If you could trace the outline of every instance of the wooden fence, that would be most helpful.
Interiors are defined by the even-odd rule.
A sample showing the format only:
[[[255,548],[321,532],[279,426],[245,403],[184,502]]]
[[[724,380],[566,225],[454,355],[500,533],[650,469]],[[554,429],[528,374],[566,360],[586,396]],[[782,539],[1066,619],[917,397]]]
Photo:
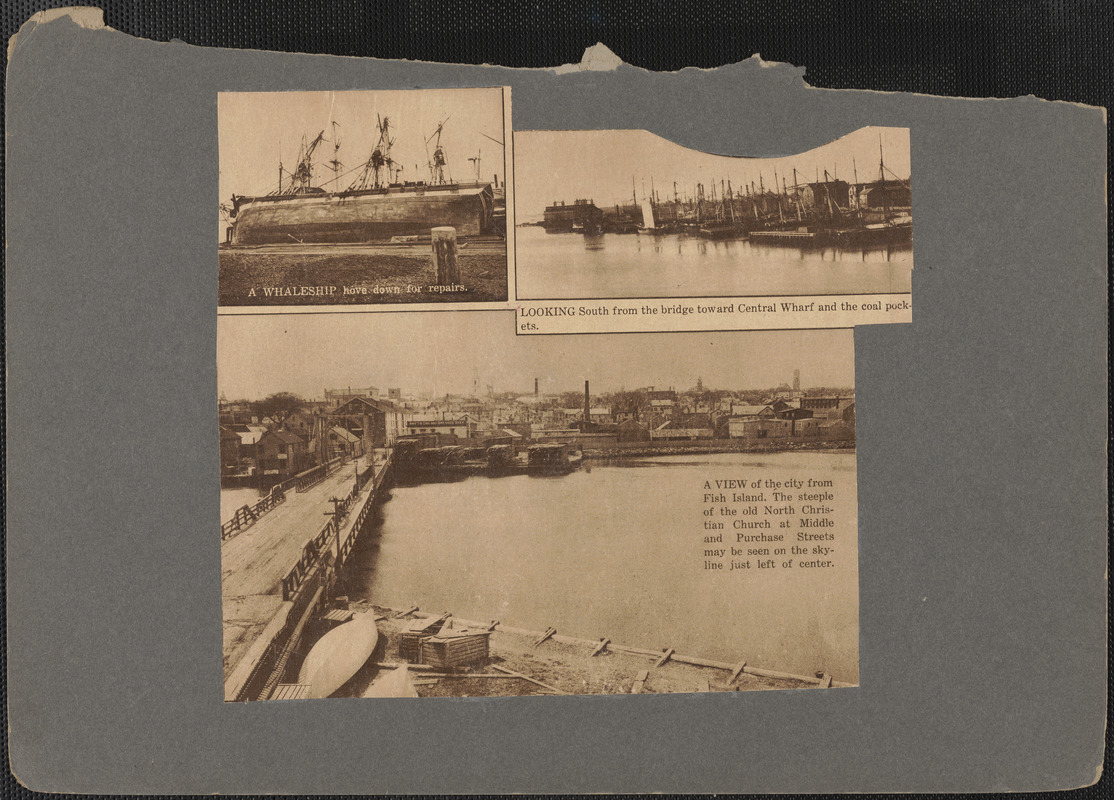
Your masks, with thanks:
[[[361,473],[357,473],[354,488],[345,496],[335,501],[334,513],[317,534],[306,542],[299,560],[282,580],[282,594],[284,602],[294,600],[303,592],[308,575],[314,574],[321,558],[333,549],[332,545],[363,490],[369,482],[373,482],[372,489],[358,511],[355,521],[344,540],[337,542],[335,566],[339,568],[346,560],[374,505],[377,493],[388,471],[390,460],[377,475],[373,458],[372,463]]]
[[[245,505],[238,509],[231,519],[221,524],[221,536],[222,542],[232,537],[253,524],[264,514],[284,501],[289,491],[303,492],[319,483],[350,460],[348,456],[341,456],[321,465],[316,466],[274,486],[268,494],[259,499],[256,503]]]
[[[293,485],[293,481],[286,481],[274,486],[269,493],[253,504],[243,506],[237,510],[231,519],[221,524],[221,536],[222,542],[232,537],[253,524],[265,513],[285,501],[287,490]]]

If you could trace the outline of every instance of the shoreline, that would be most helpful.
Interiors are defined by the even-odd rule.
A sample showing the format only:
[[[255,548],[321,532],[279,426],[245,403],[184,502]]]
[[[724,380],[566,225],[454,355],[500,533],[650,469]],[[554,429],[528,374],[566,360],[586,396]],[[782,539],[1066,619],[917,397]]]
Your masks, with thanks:
[[[647,445],[643,443],[632,443],[628,446],[590,447],[583,447],[584,458],[603,461],[610,461],[668,455],[744,453],[769,454],[784,452],[825,452],[851,454],[856,453],[855,440],[799,442],[774,445],[757,445],[740,440],[738,445],[724,444],[734,440],[713,440],[714,444],[691,444]]]
[[[657,651],[613,643],[608,640],[595,640],[505,626],[495,620],[485,623],[449,617],[454,627],[491,632],[489,657],[470,667],[438,668],[408,662],[399,655],[401,633],[412,619],[443,617],[439,614],[381,606],[366,600],[353,601],[347,605],[352,611],[376,613],[380,640],[372,657],[333,697],[376,697],[374,685],[404,666],[419,697],[496,697],[532,695],[657,694],[855,687],[859,684],[841,682],[826,674],[814,676],[794,675],[750,665],[745,660],[732,664],[678,654],[671,649]]]

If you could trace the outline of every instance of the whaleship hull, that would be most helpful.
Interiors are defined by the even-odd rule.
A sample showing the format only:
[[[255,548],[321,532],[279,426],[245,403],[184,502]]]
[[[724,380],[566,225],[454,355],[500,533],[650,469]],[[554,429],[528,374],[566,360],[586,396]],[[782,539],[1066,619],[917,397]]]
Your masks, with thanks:
[[[471,187],[430,187],[416,189],[364,191],[259,197],[239,197],[235,199],[236,213],[231,236],[231,244],[250,245],[281,243],[357,243],[389,240],[393,236],[428,235],[431,228],[445,226],[455,227],[458,236],[475,236],[489,232],[492,228],[494,201],[491,186],[485,184]]]

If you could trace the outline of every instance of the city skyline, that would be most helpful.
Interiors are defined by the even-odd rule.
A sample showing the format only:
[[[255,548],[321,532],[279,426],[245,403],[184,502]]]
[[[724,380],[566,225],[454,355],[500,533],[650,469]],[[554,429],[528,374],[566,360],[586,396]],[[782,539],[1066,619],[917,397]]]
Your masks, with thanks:
[[[533,394],[535,377],[541,394],[581,391],[587,379],[594,395],[654,386],[684,391],[700,380],[707,389],[759,390],[791,383],[794,370],[800,369],[803,386],[854,387],[853,331],[823,330],[551,336],[515,336],[512,311],[478,311],[458,314],[393,313],[314,315],[310,317],[226,316],[218,317],[217,367],[218,395],[230,399],[259,399],[284,390],[308,399],[322,396],[324,388],[399,388],[410,395],[486,394],[489,384],[496,393]]]

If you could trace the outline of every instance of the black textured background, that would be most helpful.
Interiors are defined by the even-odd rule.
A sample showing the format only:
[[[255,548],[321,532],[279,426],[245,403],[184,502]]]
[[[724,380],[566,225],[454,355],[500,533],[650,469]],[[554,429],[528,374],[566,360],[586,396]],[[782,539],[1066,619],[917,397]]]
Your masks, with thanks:
[[[196,45],[531,67],[541,67],[579,61],[585,47],[602,41],[628,63],[654,70],[672,70],[687,66],[712,67],[745,59],[753,54],[806,67],[806,81],[813,86],[914,92],[974,97],[1027,95],[1110,107],[1114,69],[1114,3],[1110,0],[1040,0],[989,2],[946,0],[851,3],[834,0],[767,0],[727,3],[561,1],[557,2],[427,2],[422,0],[279,3],[102,0],[106,25],[126,33],[159,41],[178,39]],[[36,11],[75,3],[3,0],[2,22],[4,42]],[[1069,794],[1086,799],[1114,797],[1108,772],[1097,785]],[[41,796],[20,787],[6,770],[2,796],[20,798]]]
[[[908,91],[959,96],[1027,96],[1109,106],[1114,70],[1111,59],[1114,7],[1110,0],[1024,0],[1020,2],[980,2],[976,0],[933,0],[853,3],[840,0],[764,0],[692,4],[678,1],[608,3],[588,0],[543,3],[506,0],[433,2],[416,0],[297,3],[102,0],[107,25],[133,35],[160,41],[178,39],[197,45],[533,67],[579,61],[584,48],[601,40],[628,63],[656,70],[672,70],[687,66],[712,67],[760,54],[767,59],[807,66],[807,82],[819,87]],[[3,13],[4,41],[35,11],[74,3],[6,0]]]

